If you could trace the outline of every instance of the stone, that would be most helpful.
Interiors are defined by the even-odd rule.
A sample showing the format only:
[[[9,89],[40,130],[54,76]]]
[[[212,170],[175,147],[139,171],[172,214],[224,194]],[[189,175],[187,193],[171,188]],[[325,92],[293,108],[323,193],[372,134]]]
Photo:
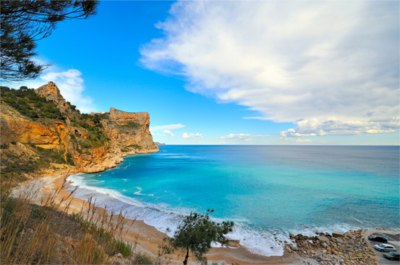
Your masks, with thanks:
[[[335,239],[336,238],[343,237],[345,235],[343,233],[335,232],[333,232],[332,235]]]
[[[327,236],[321,235],[316,238],[321,242],[328,243],[330,242],[329,238],[325,237]]]

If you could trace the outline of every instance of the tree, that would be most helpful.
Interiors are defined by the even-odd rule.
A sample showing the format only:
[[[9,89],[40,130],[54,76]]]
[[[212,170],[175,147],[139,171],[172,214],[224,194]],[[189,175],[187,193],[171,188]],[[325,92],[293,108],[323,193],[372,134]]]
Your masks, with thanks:
[[[36,55],[35,51],[36,43],[39,40],[47,37],[51,34],[57,23],[64,20],[80,18],[86,18],[95,13],[95,9],[97,5],[97,0],[1,0],[0,9],[0,31],[1,49],[0,54],[1,58],[1,74],[0,78],[3,80],[15,81],[37,77],[45,67],[34,61],[32,57]]]
[[[175,233],[173,238],[169,238],[169,242],[173,249],[181,248],[186,251],[185,259],[182,264],[187,265],[190,251],[195,255],[197,259],[203,263],[206,263],[207,259],[203,256],[211,247],[211,242],[217,242],[223,245],[228,244],[228,239],[224,236],[228,233],[231,232],[234,224],[233,222],[225,221],[221,223],[214,222],[210,220],[209,214],[214,211],[209,209],[205,215],[192,212],[190,215],[185,217]]]

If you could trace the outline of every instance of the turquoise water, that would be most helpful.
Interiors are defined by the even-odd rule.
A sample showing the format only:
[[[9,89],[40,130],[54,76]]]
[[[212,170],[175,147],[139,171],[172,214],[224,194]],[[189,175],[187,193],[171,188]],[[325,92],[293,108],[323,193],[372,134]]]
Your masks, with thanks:
[[[105,206],[113,212],[123,211],[128,217],[140,219],[162,231],[176,228],[183,215],[191,211],[204,212],[208,209],[215,209],[213,216],[218,220],[233,220],[237,227],[230,237],[238,240],[251,251],[265,255],[281,255],[283,251],[283,244],[290,241],[288,232],[310,234],[318,231],[323,232],[342,231],[358,228],[400,228],[400,215],[399,147],[309,146],[162,146],[159,153],[127,157],[117,168],[96,174],[75,175],[69,178],[72,183],[80,186],[76,196],[84,198],[94,196],[98,205]]]

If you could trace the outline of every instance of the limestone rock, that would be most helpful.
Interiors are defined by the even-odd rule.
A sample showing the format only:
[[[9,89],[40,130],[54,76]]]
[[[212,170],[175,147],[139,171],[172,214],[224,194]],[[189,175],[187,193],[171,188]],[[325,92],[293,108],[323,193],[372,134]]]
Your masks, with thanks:
[[[154,152],[158,151],[158,147],[153,141],[149,128],[150,122],[150,115],[146,112],[134,113],[130,113],[118,110],[114,108],[110,108],[109,121],[105,125],[107,133],[111,140],[112,147],[119,149],[123,152],[128,153],[137,152],[135,153],[150,152]]]
[[[150,117],[147,112],[131,113],[111,108],[109,113],[95,114],[82,114],[72,105],[63,98],[58,88],[53,82],[49,83],[36,89],[35,93],[46,100],[53,103],[63,116],[63,119],[55,119],[46,117],[34,120],[23,115],[5,102],[1,102],[0,122],[1,134],[0,140],[2,156],[14,157],[14,162],[21,154],[28,160],[41,158],[34,147],[51,150],[56,150],[58,154],[63,154],[65,163],[74,164],[78,172],[98,172],[113,167],[123,161],[123,157],[130,154],[155,152],[159,149],[154,142],[149,129]]]
[[[56,106],[57,106],[61,113],[65,114],[67,117],[67,123],[69,123],[72,119],[76,118],[80,115],[79,111],[77,111],[75,106],[71,105],[70,103],[65,100],[61,94],[59,89],[54,82],[49,82],[49,83],[38,88],[35,91],[38,95],[44,98],[48,101],[50,101],[54,102]]]

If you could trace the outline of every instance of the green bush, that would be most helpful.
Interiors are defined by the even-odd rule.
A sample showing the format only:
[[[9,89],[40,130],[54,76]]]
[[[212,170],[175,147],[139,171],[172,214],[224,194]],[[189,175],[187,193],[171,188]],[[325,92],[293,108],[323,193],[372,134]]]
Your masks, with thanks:
[[[86,148],[99,147],[104,145],[109,139],[106,135],[99,127],[91,126],[85,123],[81,123],[81,126],[86,129],[90,137],[83,142],[82,143],[82,147]]]
[[[69,217],[73,220],[79,223],[84,230],[88,232],[101,244],[105,246],[106,253],[111,256],[121,253],[125,257],[130,257],[132,254],[132,247],[130,244],[120,240],[115,239],[113,235],[102,227],[99,227],[92,223],[83,219],[81,215],[73,214]]]
[[[116,240],[114,239],[112,243],[112,255],[114,255],[120,253],[126,258],[127,257],[131,256],[132,252],[132,247],[131,245],[120,240]]]
[[[54,103],[43,98],[39,96],[35,93],[34,89],[29,89],[25,87],[22,87],[18,90],[11,89],[7,87],[1,86],[0,88],[1,96],[1,100],[18,111],[21,114],[33,120],[36,120],[41,118],[46,119],[65,120],[65,118]]]
[[[142,126],[138,123],[133,121],[128,122],[126,125],[124,125],[122,126],[127,127],[131,129],[138,129]]]
[[[30,218],[37,219],[41,219],[41,220],[45,219],[47,215],[45,209],[43,207],[36,205],[32,205]]]
[[[143,254],[140,253],[136,255],[134,259],[133,264],[138,265],[151,265],[155,263],[147,256]]]

